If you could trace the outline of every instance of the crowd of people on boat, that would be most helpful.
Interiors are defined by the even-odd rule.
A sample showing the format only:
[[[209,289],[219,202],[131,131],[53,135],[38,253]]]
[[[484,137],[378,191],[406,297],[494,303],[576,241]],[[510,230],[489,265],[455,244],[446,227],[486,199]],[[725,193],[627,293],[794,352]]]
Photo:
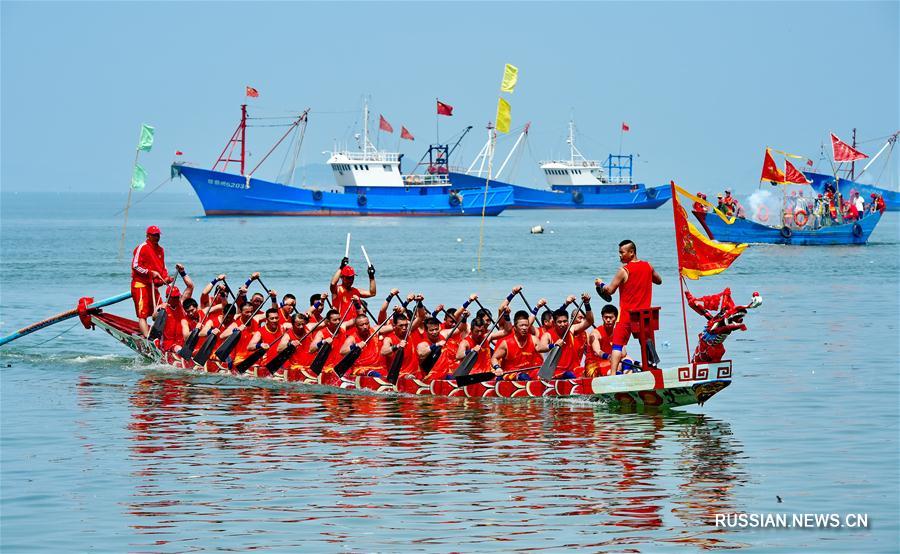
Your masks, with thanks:
[[[610,303],[601,307],[599,322],[595,318],[589,293],[567,296],[555,310],[543,297],[531,308],[519,286],[515,286],[495,310],[484,307],[475,293],[458,306],[437,304],[429,311],[423,294],[403,294],[394,288],[376,305],[377,288],[374,265],[367,266],[368,287],[357,288],[357,273],[345,256],[330,279],[328,290],[310,295],[303,306],[294,294],[281,294],[265,287],[259,273],[254,273],[234,291],[223,273],[208,281],[195,299],[195,283],[182,264],[176,264],[174,276],[167,271],[159,227],[149,226],[145,241],[133,250],[131,289],[139,328],[144,337],[152,337],[151,323],[165,313],[155,343],[162,351],[183,352],[190,335],[223,339],[240,332],[237,342],[226,359],[211,359],[235,368],[261,348],[264,352],[258,364],[269,363],[289,348],[290,356],[278,371],[310,366],[326,344],[329,351],[323,370],[333,369],[348,353],[359,351],[349,375],[385,376],[395,356],[403,350],[401,374],[423,379],[449,379],[462,360],[476,353],[472,373],[492,372],[497,379],[534,380],[545,356],[554,348],[559,349],[554,378],[594,377],[640,371],[640,364],[628,356],[625,347],[633,331],[627,315],[630,310],[650,308],[653,286],[663,283],[660,276],[647,261],[637,259],[637,246],[630,240],[621,241],[618,252],[622,265],[608,285],[597,278],[595,290],[608,303],[617,291],[620,297],[619,308]],[[527,309],[513,310],[511,305],[518,295]],[[191,346],[188,358],[200,347]],[[250,293],[255,284],[263,291]]]

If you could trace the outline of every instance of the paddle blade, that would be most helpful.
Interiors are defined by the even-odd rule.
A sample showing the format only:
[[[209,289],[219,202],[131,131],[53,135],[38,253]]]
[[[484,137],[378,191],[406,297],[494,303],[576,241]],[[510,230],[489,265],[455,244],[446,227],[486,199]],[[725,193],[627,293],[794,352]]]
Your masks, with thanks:
[[[245,359],[235,366],[235,367],[239,373],[244,373],[254,365],[265,355],[266,351],[260,348],[258,348],[249,355]]]
[[[335,365],[334,370],[338,377],[343,377],[346,372],[354,365],[360,356],[361,352],[361,349],[353,349],[347,354]]]
[[[387,376],[387,380],[392,384],[396,384],[399,377],[400,370],[403,364],[404,356],[404,349],[396,352],[395,356]]]
[[[211,355],[217,341],[217,337],[210,333],[205,339],[198,352],[194,357],[194,362],[199,365],[204,366]]]
[[[164,308],[160,308],[157,312],[156,317],[148,335],[149,340],[154,340],[162,336],[166,321],[167,313]]]
[[[241,336],[241,331],[235,330],[230,336],[225,339],[221,345],[215,352],[216,357],[220,360],[223,361],[229,356],[236,346]]]
[[[427,376],[437,362],[441,355],[442,351],[442,346],[438,346],[433,350],[432,350],[424,360],[420,363],[420,367],[424,376]]]
[[[660,360],[654,344],[652,340],[646,340],[646,347],[648,359],[647,362],[649,366],[655,367],[659,364]]]
[[[453,377],[457,379],[460,377],[468,375],[471,371],[474,366],[477,359],[477,352],[473,351],[469,351],[464,358],[457,369],[453,372]]]
[[[552,378],[556,370],[561,354],[561,348],[555,345],[551,349],[540,368],[538,375],[538,378],[544,380],[548,380]]]
[[[269,373],[273,375],[291,358],[296,351],[296,348],[291,343],[286,348],[270,361],[266,364],[266,368]]]
[[[327,360],[331,352],[332,347],[331,343],[326,343],[319,349],[316,356],[310,366],[315,375],[319,375],[324,367]]]
[[[181,358],[189,361],[193,358],[194,349],[199,338],[199,328],[194,328],[185,341],[178,353]]]
[[[461,387],[493,380],[497,376],[492,372],[485,372],[481,373],[464,375],[456,379],[457,385]]]

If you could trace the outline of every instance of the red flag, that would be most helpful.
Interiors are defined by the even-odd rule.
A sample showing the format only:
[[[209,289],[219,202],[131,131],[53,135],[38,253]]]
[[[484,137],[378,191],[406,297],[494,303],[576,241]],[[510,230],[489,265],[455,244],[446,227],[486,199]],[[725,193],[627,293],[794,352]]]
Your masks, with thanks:
[[[845,162],[858,160],[868,158],[868,156],[840,140],[836,135],[832,133],[831,136],[833,152],[833,157],[835,162]]]
[[[438,100],[437,103],[437,115],[452,116],[453,107],[449,105]]]
[[[413,141],[415,140],[413,135],[403,126],[401,126],[401,133],[400,135],[401,139],[405,139]]]
[[[806,178],[804,174],[797,169],[793,164],[786,159],[785,162],[785,182],[793,184],[810,184],[811,182]]]
[[[258,90],[254,88],[249,86],[246,86],[246,96],[255,98],[259,96]]]
[[[812,167],[814,165],[812,160],[811,159],[807,159],[806,164],[807,166]]]
[[[715,275],[724,271],[735,261],[746,248],[746,244],[721,243],[705,237],[688,219],[684,209],[680,204],[678,198],[679,193],[698,201],[702,200],[680,188],[672,182],[672,198],[674,213],[678,264],[681,275],[689,279],[698,279],[703,276]]]
[[[380,116],[379,129],[389,133],[393,133],[393,128],[385,118],[381,115]]]
[[[176,150],[175,154],[176,156],[180,156],[183,155],[183,152],[179,150]]]
[[[765,154],[764,162],[760,179],[762,181],[768,181],[774,183],[785,183],[785,174],[779,169],[768,148],[767,147]]]
[[[626,122],[622,122],[621,130],[624,132],[626,132],[630,131],[630,128]]]

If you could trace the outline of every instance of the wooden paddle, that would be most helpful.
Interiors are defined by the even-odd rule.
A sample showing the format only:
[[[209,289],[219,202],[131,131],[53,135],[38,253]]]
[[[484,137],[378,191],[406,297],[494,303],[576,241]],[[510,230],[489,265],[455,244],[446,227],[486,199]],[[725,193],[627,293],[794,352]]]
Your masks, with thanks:
[[[234,367],[241,375],[249,369],[266,354],[269,350],[260,348],[262,342],[261,338],[254,351],[238,364]],[[273,345],[280,341],[286,333],[286,330],[273,341]]]
[[[315,357],[310,366],[310,368],[316,375],[320,374],[333,348],[333,341],[331,342],[327,342],[320,346]],[[340,333],[340,330],[345,318],[349,313],[351,305],[349,305],[340,319],[332,339]],[[349,240],[349,233],[348,235],[348,242]]]
[[[535,369],[541,366],[533,366],[504,372],[499,375],[492,372],[484,372],[462,376],[456,379],[457,385],[461,387],[489,381],[495,378],[499,378],[506,375],[525,372]]]
[[[204,342],[193,358],[194,362],[202,366],[206,363],[211,356],[214,347],[218,338],[215,334],[210,331],[204,340]],[[232,297],[233,301],[226,310],[221,323],[218,328],[223,329],[232,321],[236,310],[237,298],[233,293],[228,285],[223,281],[227,290]]]
[[[399,373],[404,361],[405,347],[404,348],[397,350],[388,373],[387,380],[392,384],[396,384],[399,377]],[[413,317],[410,321],[407,331],[404,338],[404,342],[407,341],[411,333],[415,316],[414,312]]]
[[[235,329],[228,338],[224,340],[220,347],[216,350],[215,354],[218,359],[224,361],[231,353],[236,346],[243,332],[246,331],[246,327],[243,329]],[[257,307],[244,324],[245,326],[250,324],[257,313],[261,310],[265,303],[264,301]]]
[[[284,350],[266,364],[266,368],[269,373],[273,374],[279,370],[295,353],[297,347],[290,343],[284,348]],[[317,322],[311,330],[307,331],[299,341],[300,343],[317,330],[326,320],[322,319]]]
[[[381,329],[389,321],[386,319],[363,341],[362,346],[355,345],[351,345],[351,350],[335,365],[334,370],[338,377],[342,378],[347,371],[354,365],[360,356],[362,351],[371,339],[376,336]]]
[[[562,347],[558,347],[555,343],[551,345],[550,350],[543,363],[538,374],[538,378],[542,380],[547,380],[552,378],[558,365],[561,354]],[[562,339],[564,345],[574,322],[570,322],[566,331]],[[581,308],[581,302],[578,302],[576,306],[576,311]]]
[[[453,374],[453,378],[458,379],[458,378],[469,374],[476,363],[479,352],[476,352],[474,349],[469,351]],[[493,332],[499,324],[501,318],[498,317],[486,334],[479,345],[481,349],[484,347]]]
[[[183,360],[191,361],[193,357],[196,344],[199,338],[200,331],[211,313],[212,305],[207,308],[206,312],[201,320],[192,330],[179,351],[178,354]],[[234,296],[224,279],[222,279],[226,291],[234,298]],[[223,321],[225,321],[227,313],[223,317]],[[229,309],[230,311],[233,305],[229,305]]]

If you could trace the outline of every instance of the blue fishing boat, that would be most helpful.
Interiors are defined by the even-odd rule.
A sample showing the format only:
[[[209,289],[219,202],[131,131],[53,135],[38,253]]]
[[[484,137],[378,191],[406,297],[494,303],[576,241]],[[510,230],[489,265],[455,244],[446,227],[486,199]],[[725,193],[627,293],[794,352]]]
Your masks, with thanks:
[[[634,182],[632,177],[633,155],[609,155],[606,162],[587,159],[575,146],[575,123],[570,121],[568,142],[570,150],[570,159],[540,162],[540,168],[548,183],[550,189],[539,189],[512,184],[492,176],[489,183],[485,175],[485,163],[490,143],[485,145],[466,171],[449,171],[449,178],[456,188],[463,189],[473,188],[480,189],[498,187],[512,187],[514,199],[512,209],[655,209],[671,199],[671,191],[669,186],[647,187],[643,184]],[[527,136],[528,128],[527,124],[496,175],[501,176],[516,149]]]
[[[245,140],[248,118],[246,105],[242,105],[241,121],[213,168],[209,170],[179,162],[172,165],[173,175],[184,176],[193,188],[208,216],[450,216],[495,216],[513,204],[512,187],[491,187],[490,191],[459,190],[452,186],[445,175],[401,175],[399,153],[380,151],[368,139],[368,107],[366,107],[365,129],[361,138],[360,151],[340,150],[332,152],[328,162],[343,193],[290,186],[306,125],[308,111],[296,118],[282,137],[252,170],[246,172]],[[283,182],[270,181],[255,177],[256,170],[291,133],[295,133],[294,161]],[[226,171],[230,163],[239,165],[239,173]]]
[[[865,244],[881,217],[881,212],[868,212],[859,220],[817,227],[810,225],[798,228],[794,225],[784,225],[780,227],[765,225],[748,219],[734,218],[730,224],[714,214],[708,214],[703,223],[713,239],[721,242],[802,245],[842,245]]]
[[[886,211],[900,211],[900,192],[894,191],[868,184],[862,183],[848,179],[836,178],[832,175],[828,174],[822,174],[809,171],[805,171],[804,175],[811,181],[811,185],[818,193],[823,194],[830,189],[834,191],[839,190],[845,197],[849,195],[852,190],[859,192],[866,202],[870,199],[872,194],[881,196],[885,204]]]

